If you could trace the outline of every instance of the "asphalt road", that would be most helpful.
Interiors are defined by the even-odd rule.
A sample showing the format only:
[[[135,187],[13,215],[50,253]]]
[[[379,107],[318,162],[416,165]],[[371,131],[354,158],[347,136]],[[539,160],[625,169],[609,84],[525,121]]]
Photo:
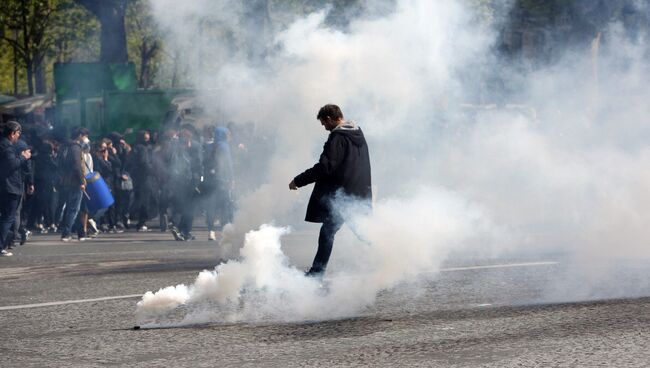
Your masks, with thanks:
[[[281,324],[234,324],[216,323],[182,327],[133,330],[135,305],[144,291],[193,281],[199,271],[213,268],[224,256],[215,242],[173,242],[168,234],[150,232],[107,235],[90,242],[59,243],[56,236],[37,236],[26,246],[16,249],[14,257],[0,258],[0,337],[2,341],[0,367],[164,367],[265,366],[280,367],[311,366],[536,367],[650,367],[650,285],[647,280],[650,264],[637,260],[618,263],[613,272],[611,264],[601,271],[616,276],[589,283],[586,278],[572,277],[571,266],[565,255],[526,256],[516,255],[495,259],[449,259],[441,272],[381,293],[374,304],[354,318],[320,322]],[[296,266],[304,268],[312,254],[315,233],[290,234],[282,243]],[[205,239],[205,233],[198,231],[199,239]]]

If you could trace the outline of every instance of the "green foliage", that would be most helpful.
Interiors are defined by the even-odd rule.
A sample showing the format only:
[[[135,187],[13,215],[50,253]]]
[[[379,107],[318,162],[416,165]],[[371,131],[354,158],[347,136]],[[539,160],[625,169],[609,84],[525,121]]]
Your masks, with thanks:
[[[140,88],[147,88],[151,86],[158,70],[161,58],[162,41],[149,7],[149,2],[145,0],[132,0],[129,4],[127,9],[125,22],[127,34],[127,44],[129,60],[134,61],[136,66],[136,72],[138,76],[138,84]]]
[[[98,25],[87,12],[80,8],[71,0],[1,0],[0,7],[1,47],[12,52],[3,52],[0,63],[9,63],[9,67],[0,68],[0,85],[3,90],[9,88],[13,93],[13,72],[14,68],[13,51],[16,51],[20,78],[19,83],[19,94],[34,93],[34,82],[37,90],[42,89],[51,89],[51,66],[54,61],[67,61],[73,58],[76,53],[92,58],[92,35],[97,32]],[[8,61],[6,55],[13,55]]]

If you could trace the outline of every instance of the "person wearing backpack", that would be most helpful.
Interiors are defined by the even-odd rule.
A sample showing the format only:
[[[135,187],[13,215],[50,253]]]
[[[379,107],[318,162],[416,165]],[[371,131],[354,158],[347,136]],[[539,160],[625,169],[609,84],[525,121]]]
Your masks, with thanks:
[[[82,148],[81,146],[84,141],[88,140],[89,132],[86,128],[80,127],[74,129],[71,135],[71,140],[64,145],[59,155],[59,167],[61,171],[61,201],[65,203],[65,208],[61,224],[61,240],[67,242],[71,240],[71,231],[79,212],[83,195],[86,185],[84,174],[84,164]]]

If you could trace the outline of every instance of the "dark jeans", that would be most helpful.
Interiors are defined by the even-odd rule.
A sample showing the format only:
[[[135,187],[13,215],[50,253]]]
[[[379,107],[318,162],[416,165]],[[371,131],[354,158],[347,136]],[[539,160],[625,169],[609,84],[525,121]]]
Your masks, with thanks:
[[[36,224],[41,224],[41,218],[42,220],[42,224],[46,227],[57,224],[56,213],[56,208],[58,200],[58,192],[55,191],[52,185],[41,184],[41,186],[37,185],[37,189],[35,193],[33,207],[28,220],[28,228],[35,228]]]
[[[215,219],[219,219],[219,224],[217,230],[221,231],[224,225],[231,222],[233,214],[231,196],[227,187],[228,183],[215,183],[214,185],[205,188],[206,191],[204,199],[206,215],[206,223],[208,231],[212,231],[215,230]]]
[[[77,187],[64,187],[61,194],[61,201],[65,202],[65,207],[61,224],[61,231],[62,237],[69,236],[80,209],[83,193],[81,189]]]
[[[195,213],[195,196],[193,188],[187,184],[184,184],[179,187],[174,200],[175,204],[174,206],[180,213],[180,221],[177,226],[180,232],[184,235],[188,235],[192,230]]]
[[[136,227],[139,228],[145,225],[146,222],[149,218],[149,212],[151,205],[154,200],[153,196],[154,190],[151,184],[148,180],[134,180],[134,204],[133,213],[137,214],[138,221]]]
[[[11,229],[16,220],[16,213],[21,197],[22,196],[6,193],[0,193],[0,248],[5,249],[8,244],[7,239]]]
[[[310,274],[321,274],[325,272],[332,251],[334,239],[336,234],[343,225],[343,221],[335,220],[330,220],[323,223],[320,230],[318,241],[318,249],[311,268],[309,271]]]
[[[116,199],[115,207],[116,217],[117,221],[122,221],[123,225],[126,227],[132,201],[133,195],[132,196],[133,190],[128,190],[115,189],[115,201]]]

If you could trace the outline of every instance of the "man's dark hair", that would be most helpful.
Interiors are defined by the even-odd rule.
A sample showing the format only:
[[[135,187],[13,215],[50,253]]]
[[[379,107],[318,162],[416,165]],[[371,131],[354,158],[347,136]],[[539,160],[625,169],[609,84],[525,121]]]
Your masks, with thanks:
[[[317,115],[317,119],[322,119],[326,117],[329,117],[334,120],[343,119],[343,115],[341,109],[336,105],[332,104],[328,104],[320,108],[320,109]]]
[[[22,127],[21,126],[18,122],[14,121],[9,121],[5,123],[3,128],[2,131],[3,136],[7,137],[11,134],[17,131],[22,131]]]
[[[89,134],[89,130],[83,127],[77,127],[72,130],[71,138],[74,139],[78,138],[80,136],[88,136]]]

